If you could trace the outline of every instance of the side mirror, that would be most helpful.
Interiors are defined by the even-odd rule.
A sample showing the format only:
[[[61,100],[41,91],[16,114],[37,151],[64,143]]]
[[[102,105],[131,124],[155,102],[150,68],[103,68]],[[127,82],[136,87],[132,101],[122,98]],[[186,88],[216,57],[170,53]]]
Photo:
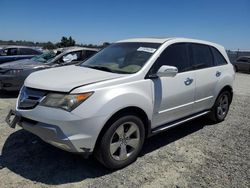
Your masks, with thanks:
[[[179,72],[178,71],[177,67],[165,65],[163,65],[163,67],[162,65],[156,74],[158,77],[172,77],[177,76],[175,75]]]

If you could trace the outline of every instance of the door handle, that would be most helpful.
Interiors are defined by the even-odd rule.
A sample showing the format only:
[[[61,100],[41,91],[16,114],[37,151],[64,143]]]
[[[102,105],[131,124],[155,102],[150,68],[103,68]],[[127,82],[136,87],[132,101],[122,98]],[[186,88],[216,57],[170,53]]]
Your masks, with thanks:
[[[219,71],[216,72],[216,77],[220,77],[221,76],[221,72]]]
[[[188,78],[184,81],[185,85],[189,85],[192,84],[193,80],[192,78]]]

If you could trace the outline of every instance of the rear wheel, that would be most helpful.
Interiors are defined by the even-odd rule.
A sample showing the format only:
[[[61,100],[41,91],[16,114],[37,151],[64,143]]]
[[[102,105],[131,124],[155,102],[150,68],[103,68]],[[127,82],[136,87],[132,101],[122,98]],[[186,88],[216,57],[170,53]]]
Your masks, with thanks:
[[[214,106],[213,106],[209,115],[209,117],[212,121],[216,122],[220,122],[224,120],[228,113],[231,100],[231,93],[228,91],[222,91],[216,100]]]
[[[126,166],[131,163],[135,161],[141,149],[144,142],[145,135],[145,131],[143,123],[140,118],[133,115],[127,115],[122,117],[121,117],[114,121],[103,135],[96,151],[96,155],[97,159],[109,169],[118,169]]]

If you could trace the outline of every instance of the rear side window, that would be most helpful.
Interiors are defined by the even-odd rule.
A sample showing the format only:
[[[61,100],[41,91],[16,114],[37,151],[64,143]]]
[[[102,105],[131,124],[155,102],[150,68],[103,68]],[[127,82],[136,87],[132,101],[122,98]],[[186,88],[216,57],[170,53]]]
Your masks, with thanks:
[[[213,57],[209,46],[201,44],[191,44],[192,58],[192,62],[193,66],[195,69],[199,69],[211,67],[214,65],[213,62]]]
[[[220,52],[216,49],[213,47],[211,47],[213,53],[215,65],[223,65],[227,64],[227,62]]]
[[[95,51],[87,50],[83,53],[84,55],[83,59],[86,59],[92,56],[97,52]]]
[[[81,61],[82,57],[81,56],[81,51],[73,51],[75,52],[71,52],[69,53],[64,55],[59,61],[61,62],[68,63],[77,61]]]
[[[250,57],[241,57],[237,59],[237,63],[238,62],[250,63]]]
[[[18,48],[10,48],[7,50],[7,54],[8,56],[17,55],[18,50],[16,49]]]
[[[20,55],[38,55],[39,53],[35,50],[28,48],[20,48],[19,51]]]
[[[178,68],[178,72],[182,72],[186,71],[191,70],[191,67],[189,63],[189,59],[187,45],[186,43],[178,43],[170,46],[165,49],[160,56],[156,61],[151,71],[151,73],[156,73],[162,65],[165,65],[174,66]]]

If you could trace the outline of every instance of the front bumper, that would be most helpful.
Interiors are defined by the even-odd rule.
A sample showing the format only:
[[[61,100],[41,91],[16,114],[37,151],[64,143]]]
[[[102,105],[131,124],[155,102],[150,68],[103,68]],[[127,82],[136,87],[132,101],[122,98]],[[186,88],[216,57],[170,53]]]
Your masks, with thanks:
[[[86,154],[93,152],[97,138],[102,128],[105,117],[101,116],[100,117],[86,118],[79,117],[79,116],[69,112],[59,109],[50,108],[41,106],[38,106],[31,110],[16,110],[21,117],[18,124],[26,130],[36,135],[46,142],[59,148],[70,152]]]
[[[23,84],[26,77],[25,77],[21,75],[0,75],[0,90],[11,91],[16,91],[20,90]]]
[[[77,149],[67,137],[62,131],[59,127],[53,125],[49,125],[44,123],[34,121],[29,119],[23,118],[20,119],[19,125],[26,130],[38,136],[43,140],[46,142],[59,148],[70,152],[79,152]],[[89,151],[87,150],[86,150],[87,152]]]

